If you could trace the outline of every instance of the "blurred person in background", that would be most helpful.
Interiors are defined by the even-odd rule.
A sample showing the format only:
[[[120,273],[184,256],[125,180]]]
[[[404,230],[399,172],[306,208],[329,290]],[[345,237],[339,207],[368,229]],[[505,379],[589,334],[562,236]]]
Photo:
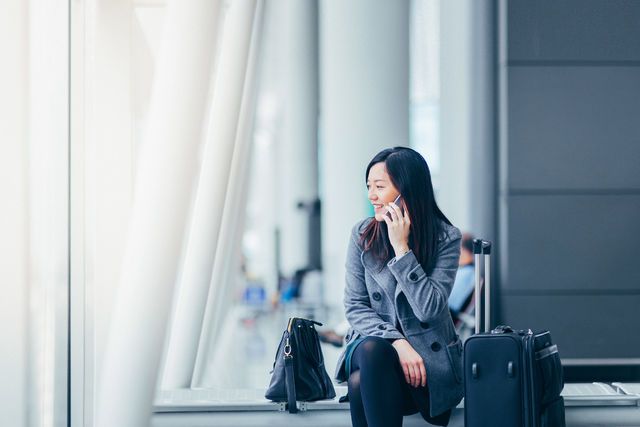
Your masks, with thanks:
[[[461,248],[458,271],[448,302],[452,313],[457,314],[465,307],[469,300],[474,289],[474,277],[475,271],[473,249],[473,244],[474,236],[465,232],[462,237],[461,242]]]

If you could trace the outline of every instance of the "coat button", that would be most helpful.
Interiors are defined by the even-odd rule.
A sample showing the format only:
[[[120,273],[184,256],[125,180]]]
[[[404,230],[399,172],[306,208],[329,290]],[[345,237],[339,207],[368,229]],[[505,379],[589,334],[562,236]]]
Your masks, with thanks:
[[[372,296],[375,301],[380,301],[381,299],[381,294],[378,292],[374,292]]]
[[[437,352],[441,350],[441,344],[437,342],[433,342],[431,346],[432,351]]]
[[[424,329],[428,329],[429,328],[429,324],[426,322],[420,322],[420,326]]]
[[[413,272],[409,274],[409,279],[413,281],[417,280],[417,276],[418,277],[416,273],[414,272]]]
[[[386,330],[386,326],[383,324],[379,324],[378,327],[378,329],[385,330]]]

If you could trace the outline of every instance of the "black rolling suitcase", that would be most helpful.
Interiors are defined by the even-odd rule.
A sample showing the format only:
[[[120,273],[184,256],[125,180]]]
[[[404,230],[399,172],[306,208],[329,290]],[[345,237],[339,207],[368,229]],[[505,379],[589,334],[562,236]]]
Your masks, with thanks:
[[[490,260],[491,242],[474,240],[474,251],[476,263],[476,334],[467,339],[464,346],[464,381],[465,397],[464,401],[465,427],[565,427],[564,402],[560,395],[563,386],[562,368],[556,344],[553,345],[549,331],[544,331],[535,333],[530,330],[516,331],[507,326],[499,326],[489,332],[490,326]],[[485,261],[484,293],[485,297],[485,333],[480,333],[480,321],[481,255]]]

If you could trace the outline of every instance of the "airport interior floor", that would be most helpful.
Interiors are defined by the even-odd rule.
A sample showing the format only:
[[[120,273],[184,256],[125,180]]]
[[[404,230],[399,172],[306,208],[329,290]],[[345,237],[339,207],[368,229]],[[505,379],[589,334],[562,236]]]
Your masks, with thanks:
[[[239,306],[231,310],[220,340],[220,352],[205,378],[206,388],[193,389],[161,390],[156,399],[152,421],[152,427],[247,426],[326,426],[336,427],[351,425],[348,403],[339,403],[338,398],[346,394],[346,386],[336,384],[337,399],[303,404],[301,413],[292,414],[283,411],[283,406],[263,398],[270,379],[270,373],[279,341],[289,316],[310,317],[310,312],[300,307],[289,307],[272,312],[266,312]],[[640,383],[581,383],[577,384],[566,384],[563,393],[565,400],[567,426],[593,427],[600,426],[640,426]],[[323,343],[323,352],[328,373],[332,378],[335,365],[341,349]],[[464,427],[464,400],[454,411],[449,426],[454,427]],[[417,414],[404,418],[404,426],[425,426],[429,425]],[[325,312],[319,319],[329,319],[328,326],[332,326],[332,321],[338,317]]]

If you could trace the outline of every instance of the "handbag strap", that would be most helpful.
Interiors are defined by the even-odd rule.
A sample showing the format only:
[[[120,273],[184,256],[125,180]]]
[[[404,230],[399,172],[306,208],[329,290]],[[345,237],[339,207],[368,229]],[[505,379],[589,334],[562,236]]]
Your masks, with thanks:
[[[289,354],[285,354],[284,358],[285,360],[285,380],[287,393],[288,405],[288,409],[289,413],[297,413],[298,411],[296,403],[296,395],[295,380],[293,366],[293,356]]]
[[[285,337],[286,337],[284,349],[285,375],[285,381],[289,413],[297,413],[298,411],[296,403],[296,394],[294,370],[294,363],[290,341],[290,332],[285,330]]]

